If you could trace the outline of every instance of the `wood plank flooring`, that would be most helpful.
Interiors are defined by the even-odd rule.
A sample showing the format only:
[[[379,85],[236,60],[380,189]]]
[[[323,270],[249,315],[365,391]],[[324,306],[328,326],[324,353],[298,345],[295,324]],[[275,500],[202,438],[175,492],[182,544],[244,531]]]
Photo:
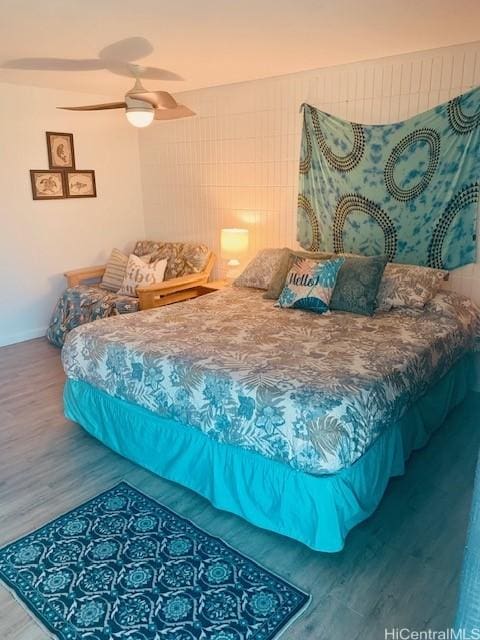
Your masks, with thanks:
[[[313,600],[308,610],[284,635],[285,640],[384,640],[384,628],[400,627],[444,629],[452,624],[472,490],[475,462],[480,442],[480,396],[474,393],[452,414],[426,447],[411,457],[405,477],[392,480],[377,513],[350,534],[344,551],[333,555],[316,553],[289,539],[255,528],[235,516],[218,511],[205,500],[186,489],[158,477],[112,452],[63,417],[61,395],[64,377],[60,361],[60,352],[41,339],[0,349],[0,545],[24,534],[124,479],[194,521],[199,525],[312,594]],[[0,640],[41,640],[46,635],[0,585]]]

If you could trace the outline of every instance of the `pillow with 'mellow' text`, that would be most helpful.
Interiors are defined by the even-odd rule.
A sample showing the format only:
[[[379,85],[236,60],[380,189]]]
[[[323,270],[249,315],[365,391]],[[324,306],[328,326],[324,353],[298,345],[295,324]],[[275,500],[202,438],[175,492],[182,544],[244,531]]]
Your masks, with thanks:
[[[336,258],[321,262],[308,259],[296,258],[287,276],[285,285],[278,299],[277,306],[311,310],[317,313],[324,313],[328,311],[331,298],[340,269],[344,263],[345,258]]]

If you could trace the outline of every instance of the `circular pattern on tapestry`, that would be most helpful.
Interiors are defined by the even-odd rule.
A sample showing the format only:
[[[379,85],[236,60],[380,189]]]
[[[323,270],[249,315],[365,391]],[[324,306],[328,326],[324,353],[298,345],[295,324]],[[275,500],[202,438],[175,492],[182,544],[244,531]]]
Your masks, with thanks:
[[[389,217],[377,204],[358,194],[346,194],[339,199],[335,213],[333,224],[333,244],[335,253],[343,253],[344,249],[343,232],[345,223],[348,216],[355,211],[359,211],[369,216],[376,221],[384,233],[385,252],[390,262],[394,259],[397,247],[397,234],[393,223]]]
[[[347,172],[355,168],[360,161],[364,153],[365,143],[364,129],[361,124],[351,123],[353,135],[353,143],[351,151],[347,154],[343,156],[334,153],[327,143],[319,121],[318,113],[314,108],[309,107],[312,122],[317,143],[322,153],[331,167],[342,172]]]
[[[309,200],[303,195],[299,193],[298,200],[298,212],[299,216],[303,213],[307,220],[310,233],[308,240],[305,244],[301,241],[300,243],[304,248],[310,251],[319,251],[320,247],[320,231],[316,214]]]
[[[302,140],[301,156],[300,159],[299,170],[301,174],[307,174],[311,167],[312,153],[312,143],[310,133],[308,126],[306,122],[306,115],[304,110],[304,115],[303,132],[304,136]]]
[[[466,114],[462,109],[461,103],[465,96],[459,96],[448,102],[447,110],[449,122],[452,129],[459,134],[468,134],[480,125],[480,111],[470,115]]]
[[[464,188],[457,193],[449,202],[444,212],[435,227],[428,249],[428,266],[441,269],[444,268],[443,253],[443,246],[449,231],[450,227],[458,213],[465,207],[471,204],[478,202],[480,193],[480,187],[477,182]]]
[[[393,149],[385,165],[384,176],[386,187],[389,193],[397,200],[403,202],[414,199],[426,189],[433,177],[438,166],[440,150],[440,136],[434,129],[426,128],[422,128],[411,132],[400,141]],[[397,183],[394,175],[395,169],[410,147],[414,147],[411,151],[411,156],[415,156],[418,152],[417,145],[422,142],[427,144],[428,148],[428,162],[427,167],[419,181],[413,186],[409,188],[404,188]]]

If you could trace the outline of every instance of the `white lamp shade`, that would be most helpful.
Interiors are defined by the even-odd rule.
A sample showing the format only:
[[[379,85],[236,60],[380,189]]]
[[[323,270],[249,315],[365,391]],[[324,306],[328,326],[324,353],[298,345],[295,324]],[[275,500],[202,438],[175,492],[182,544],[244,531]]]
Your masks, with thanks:
[[[151,124],[154,118],[154,110],[152,107],[148,108],[143,108],[131,107],[126,109],[126,116],[129,123],[138,128],[143,128]]]
[[[221,230],[221,252],[223,257],[238,264],[238,258],[248,250],[248,229],[230,228],[225,228]]]

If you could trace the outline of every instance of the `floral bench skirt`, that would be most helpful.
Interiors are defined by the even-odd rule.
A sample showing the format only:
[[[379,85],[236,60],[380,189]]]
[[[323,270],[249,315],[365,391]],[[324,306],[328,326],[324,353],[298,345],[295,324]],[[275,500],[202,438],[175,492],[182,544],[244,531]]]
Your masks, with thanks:
[[[121,314],[139,311],[139,302],[137,298],[126,296],[120,296],[112,292],[107,291],[97,286],[78,285],[67,289],[59,299],[52,315],[46,335],[49,342],[59,347],[63,346],[67,334],[76,327],[95,320]]]

